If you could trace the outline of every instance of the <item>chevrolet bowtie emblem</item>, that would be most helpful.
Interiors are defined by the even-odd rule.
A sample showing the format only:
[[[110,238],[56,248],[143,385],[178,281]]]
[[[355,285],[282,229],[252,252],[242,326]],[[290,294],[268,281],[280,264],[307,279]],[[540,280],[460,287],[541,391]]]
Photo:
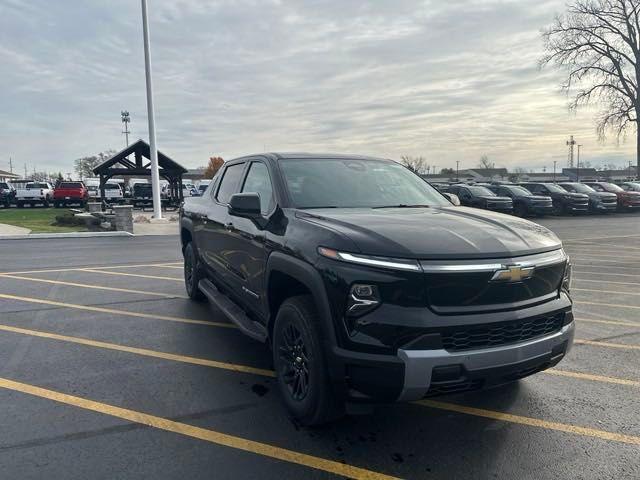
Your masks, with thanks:
[[[519,282],[531,277],[535,268],[536,267],[523,267],[515,265],[507,265],[502,269],[496,271],[492,278],[492,281]]]

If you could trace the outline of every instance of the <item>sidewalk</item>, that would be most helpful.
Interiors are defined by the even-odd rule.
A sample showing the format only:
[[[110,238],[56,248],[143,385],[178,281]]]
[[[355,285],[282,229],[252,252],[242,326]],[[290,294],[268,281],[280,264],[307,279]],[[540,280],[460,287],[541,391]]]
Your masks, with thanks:
[[[30,234],[31,230],[26,228],[5,224],[0,223],[0,236],[11,235],[25,235]]]

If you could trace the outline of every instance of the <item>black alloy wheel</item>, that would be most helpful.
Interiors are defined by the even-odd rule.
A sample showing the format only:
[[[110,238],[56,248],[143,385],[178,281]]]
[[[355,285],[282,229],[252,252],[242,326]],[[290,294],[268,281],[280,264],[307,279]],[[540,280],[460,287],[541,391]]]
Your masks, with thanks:
[[[199,282],[201,278],[200,275],[198,261],[192,242],[187,244],[184,250],[184,272],[185,286],[187,293],[192,300],[203,300],[205,297],[198,287]]]
[[[281,368],[279,373],[287,387],[292,398],[297,401],[303,400],[307,395],[309,391],[309,359],[304,339],[301,333],[294,324],[289,323],[284,329],[282,337],[282,342],[279,347],[280,364]]]

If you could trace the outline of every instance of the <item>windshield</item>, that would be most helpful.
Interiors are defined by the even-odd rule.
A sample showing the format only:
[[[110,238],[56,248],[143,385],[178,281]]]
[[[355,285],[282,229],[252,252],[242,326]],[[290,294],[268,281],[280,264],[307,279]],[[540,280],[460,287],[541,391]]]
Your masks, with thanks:
[[[567,193],[566,190],[555,184],[545,184],[546,188],[551,192],[558,193]]]
[[[495,196],[497,195],[485,187],[479,186],[467,186],[469,187],[465,187],[475,196]]]
[[[578,183],[575,183],[571,184],[566,184],[567,191],[568,190],[572,192],[584,193],[586,194],[595,192],[595,190],[587,185],[582,184]]]
[[[523,196],[530,196],[533,194],[523,187],[515,186],[510,186],[508,187],[504,187],[505,189],[509,191],[513,194],[515,194]]]
[[[607,192],[622,192],[623,190],[622,188],[614,184],[610,183],[603,183],[601,184]]]
[[[439,206],[451,205],[446,199],[425,181],[402,166],[392,161],[349,159],[284,159],[279,162],[292,200],[297,208],[320,208],[324,207],[351,208],[359,207],[370,208],[389,206],[411,206],[416,205]]]

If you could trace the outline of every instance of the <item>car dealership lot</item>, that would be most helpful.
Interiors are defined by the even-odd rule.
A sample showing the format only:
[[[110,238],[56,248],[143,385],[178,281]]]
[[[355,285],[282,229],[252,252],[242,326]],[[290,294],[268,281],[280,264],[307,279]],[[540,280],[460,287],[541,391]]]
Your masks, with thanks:
[[[6,478],[212,478],[340,478],[489,478],[576,478],[639,478],[640,470],[640,225],[636,214],[540,220],[559,234],[574,263],[573,295],[577,320],[576,346],[557,368],[499,389],[438,398],[412,404],[379,407],[372,416],[353,416],[324,428],[304,429],[289,420],[278,400],[267,349],[240,334],[220,313],[185,299],[178,237],[152,237],[5,241],[0,243],[0,394],[0,465]]]

